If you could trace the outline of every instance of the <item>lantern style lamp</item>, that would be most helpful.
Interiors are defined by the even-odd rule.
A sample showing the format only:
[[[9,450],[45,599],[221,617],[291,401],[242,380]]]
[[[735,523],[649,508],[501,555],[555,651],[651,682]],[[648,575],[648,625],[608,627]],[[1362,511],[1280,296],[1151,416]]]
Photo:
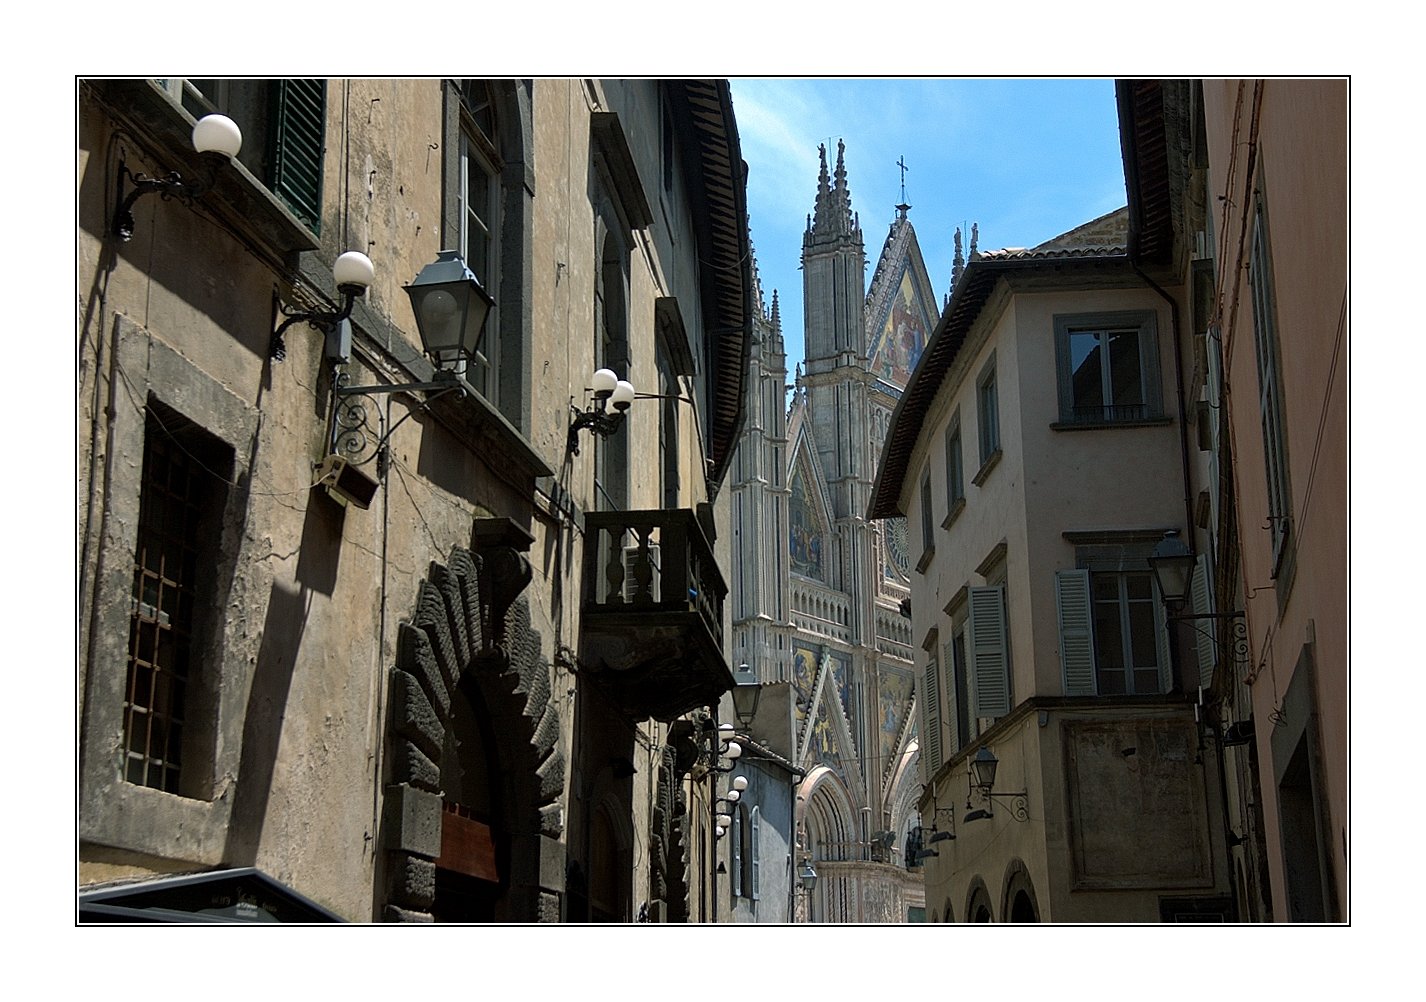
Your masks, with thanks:
[[[732,695],[735,713],[744,730],[749,731],[755,716],[762,689],[761,685],[756,682],[735,684],[732,691]]]
[[[987,746],[982,746],[970,762],[975,784],[982,792],[988,793],[993,789],[998,765],[998,760]]]
[[[404,287],[410,298],[423,349],[431,358],[438,371],[456,371],[460,364],[476,359],[488,315],[495,302],[455,250],[440,251],[436,261],[424,267],[411,284]]]
[[[1156,579],[1163,602],[1171,608],[1180,606],[1187,601],[1195,557],[1178,537],[1178,531],[1169,531],[1156,545],[1148,561]]]

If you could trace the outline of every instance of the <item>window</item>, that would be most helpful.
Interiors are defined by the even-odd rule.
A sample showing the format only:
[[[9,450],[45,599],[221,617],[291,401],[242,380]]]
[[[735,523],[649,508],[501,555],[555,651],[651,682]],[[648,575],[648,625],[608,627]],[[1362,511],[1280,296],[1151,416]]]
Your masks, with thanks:
[[[1061,661],[1066,695],[1135,695],[1168,693],[1173,685],[1166,624],[1152,574],[1142,560],[1130,559],[1110,567],[1111,561],[1080,560],[1091,567],[1057,572]]]
[[[676,509],[679,505],[678,408],[680,385],[672,365],[668,350],[660,337],[656,349],[656,363],[658,374],[659,413],[658,444],[662,507],[666,509]]]
[[[924,573],[929,566],[934,556],[934,522],[932,488],[929,470],[923,475],[920,487],[921,531],[922,552],[916,567],[918,573]]]
[[[477,80],[462,80],[460,86],[460,120],[459,221],[458,244],[462,259],[487,289],[492,292],[500,288],[498,236],[500,232],[499,217],[501,164],[497,139],[496,107],[488,83]],[[496,303],[487,320],[487,330],[468,380],[487,400],[498,404],[500,393],[498,387],[500,345],[498,312],[500,295],[496,295]]]
[[[760,811],[759,807],[754,807],[751,812],[749,831],[749,860],[751,873],[748,882],[749,897],[756,901],[760,895]]]
[[[978,484],[1000,452],[1000,432],[998,412],[998,395],[995,370],[995,359],[993,355],[978,380],[976,393],[979,440],[979,457],[982,468],[975,479]]]
[[[1059,409],[1061,422],[1072,425],[1130,423],[1161,418],[1157,349],[1157,328],[1155,316],[1150,310],[1059,316],[1054,321],[1059,379]]]
[[[730,878],[730,885],[733,896],[748,897],[743,881],[744,867],[743,865],[744,851],[743,843],[747,833],[747,827],[744,817],[745,809],[742,804],[733,805],[732,816],[732,826],[729,837],[731,855]]]
[[[1273,547],[1272,576],[1278,576],[1289,535],[1291,516],[1291,499],[1280,371],[1275,301],[1266,202],[1259,189],[1254,198],[1254,219],[1249,265],[1249,281],[1251,286],[1255,343],[1259,381],[1260,406],[1267,481],[1268,507],[1267,517],[1271,527]]]
[[[953,623],[953,634],[951,643],[946,646],[946,663],[949,671],[950,695],[952,701],[950,726],[955,752],[967,747],[971,739],[971,713],[966,652],[966,625],[963,617],[958,623]]]
[[[965,505],[964,475],[959,414],[952,418],[947,430],[945,442],[945,450],[948,510],[941,527],[948,528]]]
[[[161,405],[151,403],[146,417],[137,541],[135,550],[128,665],[123,704],[124,778],[130,783],[188,796],[194,795],[202,778],[184,774],[185,758],[193,759],[201,724],[188,725],[196,704],[197,656],[202,647],[199,637],[218,555],[216,549],[226,492],[217,476],[230,476],[232,452]]]
[[[604,235],[599,275],[595,288],[595,368],[610,368],[621,378],[628,378],[629,363],[627,302],[628,252],[615,230]],[[629,432],[625,429],[614,435],[595,437],[595,463],[598,495],[596,502],[598,510],[629,510]]]
[[[162,82],[169,93],[197,118],[217,111],[235,120],[243,134],[243,145],[237,159],[311,230],[319,233],[325,138],[326,80],[258,80],[170,79]]]

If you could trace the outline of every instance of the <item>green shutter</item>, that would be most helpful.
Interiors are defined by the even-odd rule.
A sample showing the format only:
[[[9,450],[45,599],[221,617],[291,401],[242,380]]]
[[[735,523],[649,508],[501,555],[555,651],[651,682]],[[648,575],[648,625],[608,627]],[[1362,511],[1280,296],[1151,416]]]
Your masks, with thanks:
[[[320,232],[321,196],[325,131],[325,80],[279,80],[273,82],[271,96],[269,163],[269,187],[300,220],[315,232]]]
[[[1195,629],[1193,633],[1199,671],[1199,684],[1206,689],[1211,688],[1216,658],[1216,641],[1215,620],[1203,619],[1194,623]],[[1208,581],[1207,554],[1200,554],[1195,566],[1191,580],[1192,606],[1195,614],[1204,615],[1212,613]]]
[[[932,650],[927,652],[928,658],[924,673],[924,685],[921,697],[921,706],[923,718],[923,747],[921,757],[925,780],[929,783],[942,762],[940,698],[939,667],[933,644]]]
[[[970,610],[968,628],[972,669],[975,713],[976,717],[1000,717],[1010,711],[1008,641],[1003,586],[972,588],[968,590]]]
[[[1056,587],[1059,621],[1060,651],[1065,696],[1092,696],[1097,695],[1089,572],[1081,569],[1056,571]]]

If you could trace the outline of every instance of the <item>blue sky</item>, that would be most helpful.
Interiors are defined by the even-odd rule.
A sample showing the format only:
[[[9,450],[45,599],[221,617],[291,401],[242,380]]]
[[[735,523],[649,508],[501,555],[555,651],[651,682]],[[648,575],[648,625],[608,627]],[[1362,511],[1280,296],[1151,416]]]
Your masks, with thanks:
[[[970,224],[978,222],[980,249],[1034,245],[1126,204],[1112,79],[888,79],[734,78],[732,92],[744,160],[747,164],[750,227],[765,298],[778,290],[790,374],[803,355],[800,253],[808,213],[813,210],[818,172],[818,144],[827,143],[829,167],[834,165],[838,138],[843,141],[853,211],[859,214],[868,259],[868,281],[901,197],[899,159],[906,161],[906,199],[939,306],[949,284],[955,227],[962,226],[968,254]]]

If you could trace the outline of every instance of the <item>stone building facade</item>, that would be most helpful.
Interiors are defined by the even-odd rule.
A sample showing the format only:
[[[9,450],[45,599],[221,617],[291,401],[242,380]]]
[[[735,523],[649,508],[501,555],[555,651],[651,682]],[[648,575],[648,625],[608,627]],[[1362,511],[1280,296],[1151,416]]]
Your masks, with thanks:
[[[265,881],[348,921],[712,921],[716,913],[708,762],[710,709],[732,682],[723,643],[728,550],[725,479],[742,416],[753,300],[742,169],[728,85],[712,80],[168,80],[81,80],[78,91],[78,268],[79,900],[151,901],[191,875],[256,870]],[[494,299],[479,355],[461,369],[462,391],[424,354],[404,285],[454,249]],[[215,111],[240,125],[243,148],[231,162],[193,152],[194,120]],[[599,367],[633,383],[639,394],[622,419],[574,420],[598,409],[589,389]],[[368,256],[375,275],[342,322],[333,262],[350,250]],[[202,192],[154,185],[175,172]]]
[[[916,825],[916,719],[910,625],[900,606],[909,597],[910,573],[903,522],[874,523],[865,517],[869,493],[890,416],[939,313],[906,204],[898,206],[868,286],[865,249],[839,146],[833,165],[823,147],[814,211],[809,217],[802,252],[806,355],[790,388],[777,291],[758,311],[748,381],[747,423],[733,462],[731,519],[736,571],[731,590],[732,658],[763,685],[783,684],[794,693],[788,757],[797,770],[792,869],[810,860],[819,876],[812,892],[794,901],[796,920],[824,922],[903,922],[918,916],[923,903],[919,874],[907,871],[901,853],[905,833]]]

